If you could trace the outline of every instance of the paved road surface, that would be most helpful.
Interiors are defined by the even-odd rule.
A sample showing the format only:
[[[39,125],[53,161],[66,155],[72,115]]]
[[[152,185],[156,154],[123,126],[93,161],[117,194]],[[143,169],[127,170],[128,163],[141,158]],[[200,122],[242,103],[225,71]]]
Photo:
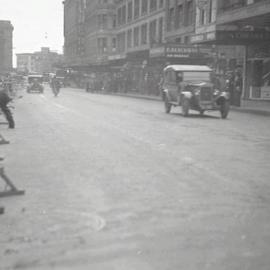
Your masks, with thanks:
[[[7,173],[17,186],[26,190],[26,196],[1,199],[0,204],[6,207],[6,213],[0,217],[0,269],[14,269],[139,270],[255,270],[269,270],[270,260],[270,118],[261,116],[232,112],[227,120],[221,120],[216,112],[204,117],[195,114],[188,118],[182,118],[179,107],[167,116],[163,111],[163,105],[159,102],[85,93],[81,90],[64,89],[58,98],[54,98],[48,89],[44,94],[25,94],[23,99],[17,101],[15,114],[17,125],[15,130],[7,130],[5,125],[0,126],[0,133],[11,141],[11,145],[1,146],[0,154],[5,156],[4,166]]]

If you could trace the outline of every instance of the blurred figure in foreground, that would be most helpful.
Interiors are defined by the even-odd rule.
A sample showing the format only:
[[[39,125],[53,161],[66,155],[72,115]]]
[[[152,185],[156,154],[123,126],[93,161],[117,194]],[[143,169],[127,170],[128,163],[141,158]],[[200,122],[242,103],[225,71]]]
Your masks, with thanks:
[[[14,129],[15,127],[15,123],[11,112],[9,107],[7,106],[9,102],[13,101],[12,100],[9,95],[7,89],[0,88],[0,108],[5,117],[8,122],[9,127],[10,129]]]

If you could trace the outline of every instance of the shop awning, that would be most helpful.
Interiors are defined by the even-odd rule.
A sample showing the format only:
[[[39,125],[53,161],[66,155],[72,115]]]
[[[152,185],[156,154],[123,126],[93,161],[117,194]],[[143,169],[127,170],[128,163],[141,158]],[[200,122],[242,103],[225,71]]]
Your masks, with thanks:
[[[216,30],[218,31],[214,31],[195,35],[191,37],[191,43],[196,44],[205,44],[226,45],[246,45],[258,43],[265,43],[270,42],[270,31],[224,31]]]

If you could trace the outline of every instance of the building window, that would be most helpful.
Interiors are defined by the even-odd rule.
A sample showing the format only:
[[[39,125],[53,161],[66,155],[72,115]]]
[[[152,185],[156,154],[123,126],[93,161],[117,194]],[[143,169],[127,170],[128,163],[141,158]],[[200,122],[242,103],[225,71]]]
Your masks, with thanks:
[[[209,3],[209,12],[208,19],[208,23],[212,23],[213,19],[213,14],[212,9],[213,5],[212,0],[210,0]]]
[[[200,25],[204,25],[205,23],[205,10],[204,9],[200,9],[199,18],[199,23]]]
[[[158,42],[161,43],[163,42],[163,18],[160,18],[159,21],[159,31]]]
[[[170,7],[172,8],[169,8],[168,16],[167,29],[169,31],[173,30],[174,20],[174,7]]]
[[[126,22],[126,5],[122,6],[122,24],[125,24]]]
[[[157,21],[155,20],[153,21],[151,21],[150,24],[149,34],[150,40],[150,44],[158,43],[157,42],[156,38],[157,36]]]
[[[187,18],[186,25],[188,26],[193,24],[194,22],[194,4],[193,0],[189,0],[187,3]]]
[[[132,46],[132,29],[129,29],[127,32],[127,48],[131,48]]]
[[[98,25],[99,29],[107,29],[108,27],[108,19],[106,14],[102,14],[98,15]]]
[[[182,4],[178,4],[177,8],[176,23],[176,29],[182,28],[180,27],[183,25],[184,17],[184,13],[183,4],[181,3]]]
[[[141,45],[143,45],[147,44],[147,24],[143,24],[141,27]]]
[[[112,38],[112,51],[115,52],[116,50],[116,38]]]
[[[128,16],[127,20],[130,21],[132,20],[133,4],[133,2],[129,2],[128,5]]]
[[[121,25],[122,15],[122,9],[120,8],[118,8],[117,13],[117,24],[120,25]]]
[[[155,11],[157,8],[157,0],[150,0],[150,12]]]
[[[107,38],[98,38],[98,51],[101,55],[102,54],[106,52],[107,52]]]
[[[140,14],[139,15],[140,11],[140,0],[135,0],[134,3],[134,19],[138,18]]]
[[[125,32],[121,32],[123,33],[119,33],[117,36],[117,42],[118,52],[122,53],[123,52],[125,51],[126,40],[125,39],[126,37]]]
[[[112,20],[113,26],[113,28],[116,28],[117,22],[116,15],[113,16],[113,22]]]
[[[148,12],[148,0],[144,0],[142,1],[141,10],[141,15],[146,15]]]
[[[163,8],[164,4],[164,0],[159,0],[159,8]]]
[[[134,28],[133,36],[135,37],[133,37],[134,47],[140,46],[139,45],[139,27],[135,27],[137,28]]]

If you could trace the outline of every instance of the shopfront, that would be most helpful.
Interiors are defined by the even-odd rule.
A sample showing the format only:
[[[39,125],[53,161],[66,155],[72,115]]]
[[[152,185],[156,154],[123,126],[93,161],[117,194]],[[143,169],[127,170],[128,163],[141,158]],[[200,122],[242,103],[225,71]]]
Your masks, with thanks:
[[[247,47],[247,90],[244,97],[247,99],[258,100],[270,100],[270,44],[252,46]]]
[[[215,30],[217,31],[194,35],[192,38],[192,42],[198,44],[213,44],[217,46],[227,46],[232,50],[238,46],[242,46],[243,54],[243,63],[240,68],[243,70],[242,95],[242,99],[247,100],[270,100],[270,31],[264,30],[227,31],[221,30]],[[225,55],[224,59],[228,60]]]

